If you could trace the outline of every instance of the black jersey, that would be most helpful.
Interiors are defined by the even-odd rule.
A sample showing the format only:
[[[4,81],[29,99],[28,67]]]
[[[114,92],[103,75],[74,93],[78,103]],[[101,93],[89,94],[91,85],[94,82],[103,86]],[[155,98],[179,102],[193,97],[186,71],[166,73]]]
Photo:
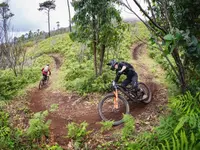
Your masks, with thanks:
[[[126,68],[123,72],[123,74],[127,75],[129,71],[130,70],[134,71],[134,69],[132,65],[126,62],[122,62],[118,63],[118,70],[117,68],[116,73],[121,70],[123,66],[126,66]]]

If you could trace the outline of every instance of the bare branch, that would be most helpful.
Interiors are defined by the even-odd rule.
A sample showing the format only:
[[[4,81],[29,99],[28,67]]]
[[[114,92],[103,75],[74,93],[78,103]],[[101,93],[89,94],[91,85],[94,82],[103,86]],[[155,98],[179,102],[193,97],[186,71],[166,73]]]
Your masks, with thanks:
[[[145,11],[137,1],[138,0],[133,0],[135,3],[143,13],[151,22],[152,24],[162,31],[163,31],[166,35],[167,31],[161,27],[155,22],[151,19],[151,18]]]
[[[158,34],[154,28],[153,28],[145,21],[138,15],[137,14],[131,7],[127,0],[126,0],[127,4],[126,5],[123,1],[122,3],[122,0],[118,0],[118,3],[124,6],[129,10],[135,15],[136,15],[136,16],[140,21],[144,23],[144,24],[149,30],[153,32],[163,40],[164,40],[163,37],[162,37],[159,35]]]
[[[152,8],[151,4],[149,0],[146,0],[147,2],[152,15],[154,22],[156,22],[156,19]]]

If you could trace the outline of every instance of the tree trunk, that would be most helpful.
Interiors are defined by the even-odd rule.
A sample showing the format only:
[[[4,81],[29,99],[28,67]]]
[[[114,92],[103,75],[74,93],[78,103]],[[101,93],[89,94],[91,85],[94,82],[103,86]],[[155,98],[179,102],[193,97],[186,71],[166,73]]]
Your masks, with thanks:
[[[3,7],[2,15],[3,21],[3,29],[4,33],[5,43],[8,43],[8,39],[7,28],[7,24],[6,11],[6,7]]]
[[[50,8],[48,11],[48,32],[50,38]]]
[[[70,32],[72,32],[71,23],[71,16],[70,9],[69,0],[67,0],[68,9],[69,15],[69,26]]]
[[[97,71],[97,59],[96,55],[97,51],[97,45],[95,39],[93,42],[93,47],[94,45],[93,49],[94,55],[94,62],[95,76],[97,77],[98,76]]]
[[[103,44],[101,50],[100,58],[100,62],[99,75],[102,75],[103,69],[104,56],[105,52],[105,44]]]
[[[96,78],[98,76],[97,65],[97,44],[96,29],[96,24],[95,15],[92,15],[93,29],[93,45],[94,59],[94,66]]]
[[[3,21],[4,34],[5,38],[5,43],[8,43],[8,39],[7,26],[7,20],[5,18]]]
[[[178,69],[179,76],[179,80],[181,88],[181,92],[184,93],[186,92],[187,85],[185,79],[185,70],[179,55],[178,50],[179,49],[175,48],[172,53],[172,55],[175,61],[176,65]]]

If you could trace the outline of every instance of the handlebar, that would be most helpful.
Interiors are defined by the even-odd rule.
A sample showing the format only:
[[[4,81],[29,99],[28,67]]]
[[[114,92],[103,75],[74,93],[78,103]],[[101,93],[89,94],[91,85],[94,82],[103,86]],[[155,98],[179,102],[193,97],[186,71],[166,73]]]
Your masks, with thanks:
[[[117,85],[118,86],[115,81],[112,81],[112,86],[116,89],[117,89]]]

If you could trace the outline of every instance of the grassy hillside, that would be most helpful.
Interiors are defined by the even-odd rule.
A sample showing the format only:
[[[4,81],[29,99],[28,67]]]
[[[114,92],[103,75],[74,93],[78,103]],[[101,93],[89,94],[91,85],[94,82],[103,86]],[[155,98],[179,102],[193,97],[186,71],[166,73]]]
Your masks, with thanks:
[[[124,33],[124,37],[122,42],[118,45],[117,49],[107,49],[104,64],[103,71],[104,69],[103,75],[97,78],[94,76],[93,61],[93,57],[92,53],[90,49],[87,45],[87,43],[83,44],[74,42],[70,39],[69,34],[63,34],[49,38],[37,44],[28,51],[28,57],[34,57],[46,54],[60,53],[63,58],[63,64],[59,73],[60,74],[59,81],[55,81],[63,84],[60,85],[67,89],[67,90],[74,91],[81,93],[94,92],[102,92],[108,89],[110,83],[114,78],[115,75],[114,72],[110,71],[109,67],[105,65],[110,59],[113,59],[129,61],[131,60],[131,56],[130,47],[133,43],[139,41],[138,37],[143,39],[148,37],[148,30],[140,23],[138,23],[133,26],[127,26],[127,30]],[[44,64],[46,63],[44,60]]]
[[[28,85],[38,82],[41,76],[41,69],[45,64],[50,63],[54,63],[52,58],[48,54],[57,53],[61,54],[63,60],[63,64],[59,73],[59,81],[56,81],[60,87],[71,91],[75,91],[79,93],[98,92],[102,92],[108,89],[110,83],[114,78],[114,72],[110,71],[108,66],[104,65],[111,59],[123,60],[127,61],[131,61],[131,57],[130,47],[133,43],[139,41],[138,37],[143,39],[148,37],[148,32],[142,23],[138,23],[134,25],[128,26],[123,36],[123,41],[118,45],[117,49],[107,49],[105,58],[103,70],[104,70],[103,75],[97,78],[94,77],[93,64],[93,58],[92,53],[87,45],[87,43],[83,44],[72,41],[69,36],[69,33],[58,35],[44,40],[38,43],[36,42],[29,42],[24,45],[29,48],[27,50],[27,63],[26,63],[23,75],[19,75],[18,77],[15,77],[11,70],[0,70],[0,100],[5,100],[10,99],[16,95],[21,91]]]

